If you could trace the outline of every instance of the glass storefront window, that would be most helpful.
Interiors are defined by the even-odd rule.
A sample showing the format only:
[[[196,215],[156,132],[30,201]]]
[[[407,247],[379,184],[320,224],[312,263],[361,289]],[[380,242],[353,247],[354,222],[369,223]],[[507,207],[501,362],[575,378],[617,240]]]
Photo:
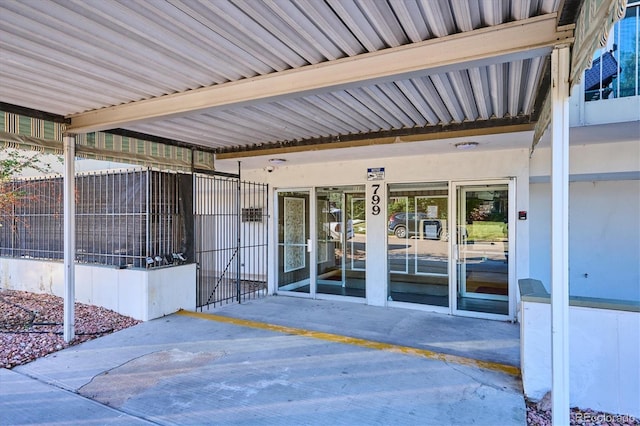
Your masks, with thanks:
[[[389,269],[388,300],[449,307],[448,284],[449,251],[448,237],[448,206],[449,200],[448,185],[445,181],[438,183],[408,184],[391,184],[388,189],[388,247],[387,254]]]

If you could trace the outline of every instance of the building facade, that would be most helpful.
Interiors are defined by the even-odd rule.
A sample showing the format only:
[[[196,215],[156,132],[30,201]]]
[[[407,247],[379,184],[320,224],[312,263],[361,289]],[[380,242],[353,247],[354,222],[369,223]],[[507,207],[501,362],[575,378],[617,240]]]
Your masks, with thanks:
[[[65,136],[67,162],[74,162],[71,147],[84,155],[103,156],[106,151],[143,163],[153,160],[173,169],[211,171],[214,152],[217,172],[236,173],[239,160],[243,178],[268,185],[268,197],[235,206],[228,211],[240,218],[243,209],[269,213],[266,263],[236,263],[274,294],[431,311],[444,314],[521,322],[522,368],[525,393],[535,399],[551,388],[551,308],[564,302],[549,303],[549,293],[565,289],[553,284],[556,260],[553,225],[565,212],[551,203],[552,193],[565,176],[553,167],[552,150],[568,142],[568,260],[559,264],[569,272],[570,316],[563,336],[571,335],[571,403],[640,417],[636,401],[640,400],[639,377],[640,231],[640,112],[638,46],[638,2],[576,2],[540,1],[526,11],[521,2],[455,3],[469,8],[455,8],[443,1],[412,16],[404,6],[420,11],[420,4],[408,2],[370,2],[368,10],[351,1],[343,10],[323,3],[303,16],[296,7],[271,11],[261,3],[246,3],[244,13],[246,37],[263,43],[264,26],[248,16],[307,19],[309,29],[319,21],[308,16],[333,17],[334,40],[321,31],[298,46],[271,36],[274,48],[252,54],[209,28],[200,41],[223,40],[239,61],[223,65],[215,54],[202,66],[203,51],[182,62],[165,53],[175,51],[158,45],[151,66],[134,55],[94,67],[96,85],[108,86],[109,97],[95,96],[94,86],[68,87],[68,79],[32,74],[42,87],[55,87],[49,100],[36,91],[29,99],[18,78],[5,95],[10,105],[50,111],[77,136]],[[569,137],[552,138],[549,129],[538,142],[532,123],[543,123],[544,100],[535,88],[557,78],[579,80],[570,99]],[[63,130],[48,126],[24,136],[21,120],[3,131],[4,144],[31,144],[61,150],[60,139],[42,144],[48,133],[58,136]],[[613,15],[613,10],[625,12],[601,51],[591,59],[598,17]],[[98,137],[93,132],[127,126],[129,134],[155,133],[184,142],[171,146],[143,140],[133,144],[127,136],[108,134]],[[582,73],[581,60],[595,64],[584,77],[554,73],[559,51],[565,56],[570,44],[574,52],[571,72]],[[28,23],[36,21],[27,9],[9,3],[5,12]],[[277,146],[273,150],[233,151],[249,139],[256,145]],[[229,25],[235,15],[202,10],[214,21]],[[179,265],[189,274],[171,281],[195,281],[195,265]],[[127,70],[128,81],[107,85],[120,70]],[[5,276],[17,277],[20,269],[3,262]],[[90,14],[91,4],[60,16]],[[239,225],[235,236],[240,241],[248,225]],[[114,43],[105,38],[101,47],[107,54]],[[539,283],[524,291],[521,283],[532,279]],[[52,26],[58,22],[40,13],[36,16]],[[553,108],[554,120],[563,121],[561,108]],[[192,55],[192,43],[177,50]],[[220,72],[212,82],[209,71],[215,66]],[[122,33],[110,31],[111,38],[121,40]],[[144,283],[138,298],[150,293]],[[65,77],[66,67],[51,68]],[[426,54],[408,54],[407,46]],[[174,18],[190,20],[190,12]],[[185,21],[181,28],[201,24]],[[264,6],[262,15],[251,8]],[[552,78],[542,78],[549,67]],[[34,35],[45,26],[33,26]],[[12,41],[23,42],[18,32]]]

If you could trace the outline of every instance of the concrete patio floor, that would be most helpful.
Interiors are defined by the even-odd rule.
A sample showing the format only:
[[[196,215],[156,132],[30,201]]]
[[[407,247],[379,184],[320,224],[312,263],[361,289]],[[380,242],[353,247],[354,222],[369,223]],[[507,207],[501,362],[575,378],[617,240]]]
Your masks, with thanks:
[[[455,317],[401,309],[383,308],[340,302],[275,296],[211,310],[209,314],[183,312],[158,319],[64,350],[11,370],[0,370],[0,424],[152,424],[175,425],[367,425],[409,424],[422,425],[525,425],[526,409],[517,370],[519,347],[519,326],[515,324]]]

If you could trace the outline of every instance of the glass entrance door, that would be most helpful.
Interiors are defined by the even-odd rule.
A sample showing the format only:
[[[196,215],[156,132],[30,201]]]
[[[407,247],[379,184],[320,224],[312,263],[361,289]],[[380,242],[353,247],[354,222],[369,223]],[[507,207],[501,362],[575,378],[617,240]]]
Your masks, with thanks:
[[[366,254],[365,213],[365,190],[363,186],[351,186],[347,187],[329,187],[316,189],[317,267],[316,293],[358,297],[365,297],[365,258]]]
[[[310,237],[310,198],[309,191],[283,191],[278,193],[277,198],[278,226],[278,291],[289,291],[310,294],[310,255],[309,251]]]
[[[456,197],[456,215],[455,238],[453,252],[456,259],[454,274],[455,278],[455,294],[453,298],[456,312],[469,311],[500,315],[509,315],[510,268],[509,243],[509,229],[511,214],[509,195],[509,181],[498,184],[463,184],[455,185]]]

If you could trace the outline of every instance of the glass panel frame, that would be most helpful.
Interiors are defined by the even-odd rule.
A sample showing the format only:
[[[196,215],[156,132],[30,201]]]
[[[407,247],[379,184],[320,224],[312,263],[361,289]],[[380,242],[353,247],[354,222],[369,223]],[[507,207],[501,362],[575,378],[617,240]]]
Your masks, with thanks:
[[[345,296],[366,298],[365,274],[366,270],[366,232],[365,209],[365,188],[363,184],[358,186],[319,187],[315,190],[317,231],[316,246],[316,263],[315,292],[319,295]]]
[[[450,303],[449,275],[450,253],[447,228],[449,205],[449,182],[425,182],[423,183],[407,183],[389,184],[387,188],[387,202],[389,219],[387,228],[388,298],[389,302],[400,302],[431,306],[435,310],[449,309]]]
[[[418,227],[418,241],[428,243],[432,241],[448,241],[447,221],[448,215],[448,195],[432,195],[428,196],[415,196],[415,212],[420,213],[425,212],[426,218],[420,220]],[[426,275],[448,277],[448,244],[427,244],[431,247],[421,247],[428,245],[415,243],[415,273],[418,275]],[[431,259],[427,259],[421,263],[421,254],[429,253]],[[429,270],[420,271],[420,267],[430,265]],[[439,267],[443,272],[433,272],[433,267]],[[444,265],[438,265],[443,257],[446,260]],[[421,199],[425,202],[420,203]]]
[[[311,208],[311,192],[307,189],[290,189],[276,191],[277,238],[276,269],[277,273],[276,292],[293,292],[311,295],[311,267],[309,245],[311,230],[310,206]]]
[[[354,237],[349,240],[349,249],[348,256],[350,263],[350,270],[366,272],[366,216],[365,212],[366,206],[366,197],[356,197],[360,194],[347,194],[347,203],[349,206],[348,217],[352,222],[353,233]]]
[[[515,309],[515,270],[511,254],[515,247],[515,179],[502,179],[485,181],[451,182],[451,193],[456,195],[451,200],[452,217],[456,219],[450,226],[450,233],[454,228],[456,237],[451,243],[455,261],[450,264],[451,280],[451,298],[453,313],[457,315],[496,319],[513,318]],[[480,285],[479,277],[485,276],[488,290],[466,292],[468,274],[476,274],[475,285]],[[497,279],[497,274],[501,275],[506,294],[491,294],[491,288],[500,286],[490,281]],[[501,230],[494,219],[499,216],[505,221]],[[475,192],[474,201],[469,201],[467,195]],[[502,203],[501,212],[496,212],[496,203]],[[498,241],[498,236],[493,234],[502,232],[502,239]],[[467,264],[474,265],[468,271]],[[494,192],[502,192],[499,197]],[[479,229],[473,229],[477,224]]]
[[[402,231],[398,231],[398,227],[404,226],[405,233],[409,226],[408,223],[409,204],[408,197],[394,197],[388,196],[388,210],[389,220],[388,231],[394,234],[398,239],[402,238]],[[400,268],[393,269],[393,264],[388,254],[389,273],[390,272],[409,274],[409,265],[408,240],[404,239],[400,242],[395,241],[393,245],[397,246],[397,250],[405,250],[404,257],[404,266],[401,270]],[[397,265],[401,265],[402,254],[398,252],[395,264]],[[391,250],[391,244],[388,243],[387,253]],[[397,215],[400,215],[404,213],[404,217],[400,217],[396,220]]]

